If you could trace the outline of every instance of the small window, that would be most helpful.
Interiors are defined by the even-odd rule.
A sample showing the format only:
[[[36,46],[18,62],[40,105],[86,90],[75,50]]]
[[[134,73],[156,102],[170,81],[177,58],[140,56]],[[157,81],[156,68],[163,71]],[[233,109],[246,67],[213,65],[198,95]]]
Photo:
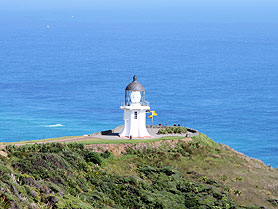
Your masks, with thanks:
[[[137,112],[134,112],[134,119],[137,119]]]

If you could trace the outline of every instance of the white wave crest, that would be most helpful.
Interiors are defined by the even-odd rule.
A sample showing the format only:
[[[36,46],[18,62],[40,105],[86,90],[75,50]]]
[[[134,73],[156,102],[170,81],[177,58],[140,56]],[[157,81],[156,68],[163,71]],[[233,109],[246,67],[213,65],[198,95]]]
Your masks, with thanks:
[[[54,125],[48,125],[44,127],[61,127],[65,125],[60,124],[56,124]]]

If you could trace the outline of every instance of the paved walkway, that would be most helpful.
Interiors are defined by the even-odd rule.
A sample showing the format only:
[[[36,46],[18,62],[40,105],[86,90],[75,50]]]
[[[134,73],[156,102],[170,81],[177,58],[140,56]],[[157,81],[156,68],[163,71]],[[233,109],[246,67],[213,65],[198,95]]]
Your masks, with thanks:
[[[103,135],[102,136],[101,132],[96,133],[89,135],[97,138],[106,139],[114,140],[123,139],[128,139],[128,137],[119,137],[118,135],[121,131],[123,127],[124,126],[119,126],[114,129],[113,129],[111,134]],[[162,128],[158,127],[152,127],[154,128],[148,127],[147,130],[149,134],[150,134],[152,139],[157,139],[163,137],[179,136],[184,137],[188,137],[187,134],[165,134],[161,135],[156,133]],[[139,139],[143,139],[141,138],[136,138],[133,137],[134,140]]]

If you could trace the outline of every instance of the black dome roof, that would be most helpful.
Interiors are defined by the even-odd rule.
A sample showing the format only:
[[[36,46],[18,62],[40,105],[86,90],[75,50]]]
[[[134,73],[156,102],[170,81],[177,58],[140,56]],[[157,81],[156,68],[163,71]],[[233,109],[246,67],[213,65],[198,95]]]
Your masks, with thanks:
[[[145,91],[145,90],[142,84],[138,82],[137,83],[137,78],[134,74],[133,78],[133,82],[132,82],[127,86],[125,90],[128,91]]]

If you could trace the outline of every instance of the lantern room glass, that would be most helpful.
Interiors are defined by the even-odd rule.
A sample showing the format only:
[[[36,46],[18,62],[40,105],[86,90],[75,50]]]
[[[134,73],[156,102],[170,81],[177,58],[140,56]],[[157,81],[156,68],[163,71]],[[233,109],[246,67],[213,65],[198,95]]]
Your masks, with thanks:
[[[131,91],[127,90],[126,92],[125,90],[125,104],[126,106],[130,106],[132,102],[131,101],[131,95],[133,91]],[[146,105],[145,96],[145,91],[140,91],[141,97],[140,103],[143,107],[144,106]]]

